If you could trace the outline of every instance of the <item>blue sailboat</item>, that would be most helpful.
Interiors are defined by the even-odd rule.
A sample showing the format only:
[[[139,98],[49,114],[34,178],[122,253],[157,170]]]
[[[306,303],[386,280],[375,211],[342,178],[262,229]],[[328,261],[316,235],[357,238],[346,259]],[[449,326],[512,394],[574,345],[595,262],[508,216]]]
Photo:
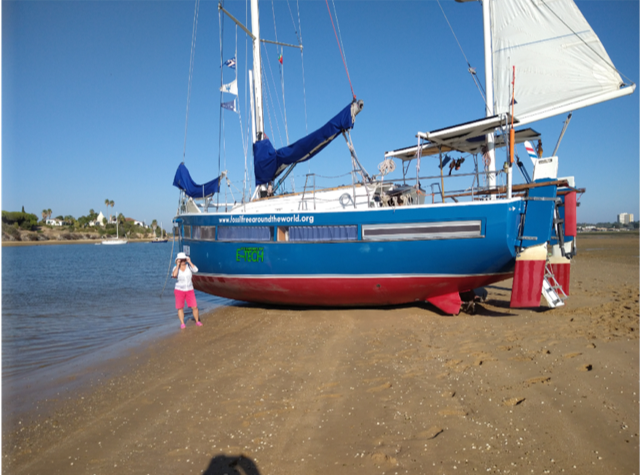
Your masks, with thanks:
[[[320,128],[291,145],[276,150],[263,132],[261,74],[253,77],[253,148],[256,189],[250,201],[221,206],[213,199],[226,175],[199,186],[182,163],[175,174],[174,185],[180,189],[180,206],[174,224],[179,240],[179,248],[197,262],[200,272],[193,277],[194,288],[218,296],[251,302],[298,306],[379,306],[428,301],[449,315],[460,312],[462,293],[514,277],[511,306],[539,306],[545,275],[552,268],[568,279],[570,260],[575,254],[575,232],[568,223],[575,222],[575,185],[573,177],[557,178],[557,157],[535,157],[533,176],[521,185],[512,184],[514,145],[539,139],[539,133],[522,125],[634,92],[635,85],[625,85],[608,58],[607,53],[572,0],[558,0],[549,6],[528,0],[488,0],[482,3],[486,28],[493,24],[493,31],[485,31],[485,54],[490,60],[486,72],[487,94],[487,115],[482,119],[420,134],[417,145],[388,151],[376,177],[367,173],[358,158],[349,135],[364,104],[356,99]],[[280,185],[295,165],[312,158],[338,136],[346,138],[352,161],[352,184],[320,190],[308,181],[301,193],[279,193]],[[446,164],[452,173],[460,165],[463,155],[474,159],[473,185],[463,192],[447,193],[443,184]],[[440,174],[430,192],[423,190],[419,173],[421,159],[439,159]],[[257,0],[251,2],[254,71],[260,71],[260,38]],[[512,150],[503,170],[495,169],[495,150],[503,146]],[[522,67],[516,101],[508,79],[514,65]],[[563,84],[543,82],[546,67],[556,76],[570,70]],[[397,162],[402,163],[403,181],[384,180]],[[409,179],[405,176],[411,163],[416,163],[416,177]],[[496,176],[504,173],[506,186],[498,186]],[[594,62],[604,63],[594,74]]]

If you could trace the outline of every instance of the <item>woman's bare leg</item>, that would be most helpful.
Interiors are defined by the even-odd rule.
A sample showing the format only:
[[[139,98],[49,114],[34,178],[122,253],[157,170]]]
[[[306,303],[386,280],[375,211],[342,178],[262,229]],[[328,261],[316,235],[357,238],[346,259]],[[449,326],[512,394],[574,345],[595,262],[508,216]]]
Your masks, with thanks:
[[[198,321],[199,323],[199,311],[197,307],[193,307],[192,310],[194,318],[197,324]]]
[[[182,309],[178,309],[178,317],[180,321],[181,325],[184,325],[184,310]]]

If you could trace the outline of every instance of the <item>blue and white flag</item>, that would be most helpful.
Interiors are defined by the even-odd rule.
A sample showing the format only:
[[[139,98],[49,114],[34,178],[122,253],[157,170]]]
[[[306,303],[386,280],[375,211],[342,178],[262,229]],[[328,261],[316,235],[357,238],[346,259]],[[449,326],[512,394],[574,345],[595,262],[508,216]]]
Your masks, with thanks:
[[[234,57],[224,62],[224,65],[227,66],[232,69],[236,69],[236,58]]]
[[[237,97],[238,93],[237,84],[237,79],[227,84],[223,84],[221,88],[220,87],[220,91],[236,95]]]
[[[221,105],[222,108],[235,112],[236,112],[235,98],[234,100],[227,102],[223,102]]]

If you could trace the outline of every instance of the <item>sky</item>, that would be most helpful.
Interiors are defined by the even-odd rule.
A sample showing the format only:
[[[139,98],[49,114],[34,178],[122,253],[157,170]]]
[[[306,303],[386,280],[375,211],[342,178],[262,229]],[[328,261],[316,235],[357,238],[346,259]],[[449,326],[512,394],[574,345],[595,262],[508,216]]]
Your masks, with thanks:
[[[179,191],[171,185],[178,166],[183,160],[199,184],[217,177],[221,169],[228,171],[231,187],[223,186],[221,200],[241,200],[246,156],[243,141],[248,129],[247,59],[251,50],[243,32],[218,14],[217,2],[202,0],[199,7],[186,141],[185,128],[195,1],[2,1],[2,210],[24,210],[39,215],[49,207],[55,215],[87,215],[90,209],[108,214],[104,200],[114,200],[114,212],[150,223],[154,218],[168,230],[178,206]],[[355,1],[335,0],[334,23],[342,41],[353,91],[366,104],[351,134],[360,162],[373,174],[387,151],[415,144],[417,132],[434,130],[484,117],[484,103],[467,70],[467,64],[436,1]],[[297,44],[301,35],[305,55],[293,48],[284,48],[282,69],[278,63],[279,50],[275,45],[263,46],[266,133],[278,148],[294,141],[324,124],[352,100],[351,91],[325,1],[314,0],[262,2],[261,7],[262,38]],[[559,176],[575,176],[577,186],[588,190],[580,199],[578,222],[613,222],[622,211],[639,216],[639,91],[632,95],[575,112],[559,149]],[[592,0],[576,2],[625,79],[639,83],[639,1]],[[467,58],[484,83],[481,4],[440,1]],[[297,167],[287,189],[303,187],[306,173],[316,173],[317,186],[350,183],[350,155],[341,137],[314,159]],[[546,151],[552,151],[566,116],[559,116],[532,125],[542,136]],[[222,110],[220,84],[232,81],[238,75],[238,113]],[[243,23],[247,17],[245,1],[227,1],[224,7]],[[421,175],[439,173],[435,161],[422,163]],[[221,60],[237,56],[237,69],[221,68]],[[250,173],[252,159],[250,146],[246,158]],[[391,178],[401,178],[399,166]],[[498,168],[505,158],[498,153]],[[469,163],[461,171],[472,171]]]

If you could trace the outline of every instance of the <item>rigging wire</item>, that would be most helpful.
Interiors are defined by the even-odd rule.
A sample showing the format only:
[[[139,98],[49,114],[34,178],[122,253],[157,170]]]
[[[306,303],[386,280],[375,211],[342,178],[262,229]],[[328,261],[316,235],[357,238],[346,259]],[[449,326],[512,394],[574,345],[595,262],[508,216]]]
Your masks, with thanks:
[[[271,96],[270,90],[268,85],[268,81],[263,81],[263,88],[267,87],[266,88],[266,96],[270,99],[264,102],[264,97],[265,95],[263,91],[263,111],[266,111],[268,121],[272,138],[273,138],[272,142],[275,142],[275,136],[273,130],[273,123],[272,123],[270,110],[273,108],[273,102]],[[276,127],[279,134],[279,128],[277,120],[276,121]],[[280,139],[280,143],[282,144],[282,137],[278,134]],[[269,100],[271,100],[271,109],[269,106]],[[264,64],[262,67],[264,75]]]
[[[284,123],[286,139],[286,144],[289,145],[290,143],[288,132],[288,127],[286,107],[285,93],[284,72],[284,67],[283,62],[279,61],[279,66],[281,82],[281,86],[283,99],[282,104],[284,116]],[[283,47],[281,47],[281,59],[283,54]]]
[[[237,63],[237,55],[238,33],[238,26],[236,23],[235,28],[235,37],[234,54],[234,58],[236,58],[236,66],[234,70],[235,74],[236,92],[234,99],[234,112],[240,116],[240,112],[238,108],[237,83],[238,72]],[[225,136],[224,155],[224,171],[228,170],[227,166],[226,153],[226,138]],[[228,201],[227,193],[229,186],[225,187],[225,212]],[[240,125],[241,141],[243,136],[242,125],[241,117],[239,117]],[[224,69],[221,62],[221,70]],[[229,182],[228,177],[226,182]],[[233,194],[232,197],[233,200]]]
[[[633,81],[616,68],[613,64],[608,61],[590,45],[586,41],[561,18],[546,2],[545,0],[541,0],[541,2],[562,24],[566,26],[568,30],[572,32],[581,42],[597,56],[608,66],[616,72],[627,79],[631,84],[635,84]],[[539,5],[535,5],[539,8]],[[595,34],[591,28],[591,31]]]
[[[458,45],[468,67],[468,71],[471,75],[473,80],[477,87],[486,106],[487,106],[486,98],[486,94],[481,82],[478,79],[476,73],[476,68],[472,67],[456,35],[454,30],[445,13],[440,3],[440,0],[436,0],[448,25]]]
[[[248,80],[246,80],[248,77],[248,36],[245,34],[245,71],[244,75],[245,79],[244,83],[245,87],[244,105],[245,111],[245,117],[247,117],[247,134],[246,139],[243,139],[244,162],[243,196],[243,202],[245,202],[248,179],[248,168],[247,164],[248,160],[248,143],[250,139],[250,114],[247,108],[248,100]],[[245,3],[245,25],[248,24],[248,15],[249,5],[247,0]]]
[[[341,56],[345,69],[352,94],[354,100],[356,99],[356,95],[355,95],[346,63],[340,42],[337,35],[336,30],[331,13],[330,6],[329,8],[328,0],[325,0],[330,17],[332,26],[334,31],[340,52]]]
[[[273,74],[270,61],[265,44],[262,44],[264,52],[263,57],[266,57],[266,61],[270,74],[271,80],[273,84],[274,90],[273,95],[269,86],[268,81],[264,81],[267,87],[268,95],[273,107],[274,111],[275,121],[278,132],[278,136],[282,145],[284,143],[281,136],[278,119],[276,112],[280,112],[281,117],[283,115],[278,95],[274,92],[278,89],[277,88]],[[278,108],[277,110],[273,104],[273,96],[275,96]],[[264,72],[264,65],[263,67],[263,74]]]
[[[175,261],[173,261],[174,249],[174,245],[176,240],[175,237],[175,227],[174,229],[174,235],[172,241],[171,251],[170,256],[168,271],[165,280],[163,287],[159,296],[161,298],[162,298],[168,281],[169,275],[171,274],[171,270],[172,262],[175,266]]]
[[[188,124],[191,92],[195,57],[195,52],[197,32],[197,28],[199,9],[200,0],[196,0],[194,8],[194,16],[192,32],[192,37],[190,59],[190,63],[188,81],[188,90],[186,112],[183,151],[183,164],[186,159],[186,148]]]
[[[340,47],[343,52],[343,58],[346,66],[348,67],[346,57],[346,53],[344,53],[344,46],[341,34],[341,32],[339,24],[339,20],[336,7],[335,4],[335,0],[332,0],[333,10],[334,10],[334,14],[336,21]]]
[[[287,0],[287,4],[292,22],[293,28],[294,28],[294,32],[297,38],[298,42],[298,44],[301,44],[301,38],[299,34],[298,33],[293,15],[289,1],[290,0]]]
[[[306,100],[306,90],[304,69],[303,52],[303,47],[300,48],[302,73],[303,93],[304,110],[305,118],[305,132],[308,133],[307,107]],[[300,46],[303,45],[302,41],[302,37],[301,26],[299,5],[298,0],[296,0],[298,19],[298,23],[299,37],[298,35],[298,31],[295,32],[298,38]]]
[[[218,174],[220,173],[221,167],[221,147],[223,146],[224,134],[224,117],[222,105],[223,101],[223,96],[222,85],[224,84],[223,79],[223,70],[224,58],[223,54],[224,24],[224,19],[222,16],[222,12],[219,8],[218,12],[219,16],[219,31],[220,39],[219,37],[220,49],[220,93],[219,116],[219,131],[218,164]],[[220,193],[216,193],[216,201],[218,207],[219,205]]]
[[[283,99],[282,104],[284,120],[284,124],[286,140],[286,144],[289,145],[289,140],[287,119],[286,108],[285,96],[284,79],[284,68],[282,59],[284,50],[283,51],[283,46],[280,46],[280,57],[278,62],[279,64],[280,79]],[[274,27],[275,41],[278,42],[276,21],[274,4],[274,0],[272,0],[272,12]],[[278,49],[276,45],[276,52]]]

